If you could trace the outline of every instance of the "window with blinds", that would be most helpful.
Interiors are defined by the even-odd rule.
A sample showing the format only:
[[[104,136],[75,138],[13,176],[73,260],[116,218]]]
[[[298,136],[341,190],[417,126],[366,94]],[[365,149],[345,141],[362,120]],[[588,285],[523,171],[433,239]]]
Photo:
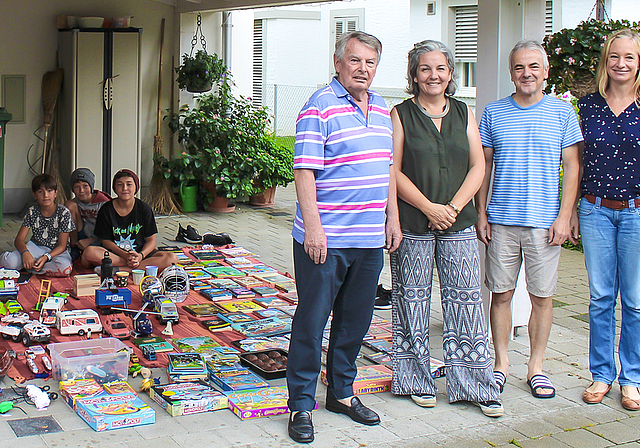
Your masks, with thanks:
[[[475,62],[477,58],[477,41],[478,19],[478,8],[476,4],[472,6],[463,6],[455,7],[455,43],[454,48],[455,58],[462,61]]]
[[[263,99],[263,20],[261,19],[254,20],[253,37],[253,66],[252,73],[252,100],[255,105],[261,106]]]
[[[358,25],[359,21],[357,16],[352,17],[334,17],[334,32],[335,36],[334,39],[334,43],[345,33],[346,33],[358,30]]]
[[[553,33],[553,1],[546,1],[545,18],[545,35],[548,35]]]

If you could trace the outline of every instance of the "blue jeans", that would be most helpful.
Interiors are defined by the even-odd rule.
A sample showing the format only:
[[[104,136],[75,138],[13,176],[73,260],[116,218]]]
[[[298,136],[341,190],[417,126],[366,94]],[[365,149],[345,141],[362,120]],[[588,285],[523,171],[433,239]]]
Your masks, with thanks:
[[[615,307],[619,292],[622,308],[621,330],[618,351],[621,368],[618,381],[621,386],[640,386],[640,210],[631,203],[629,208],[621,210],[614,210],[600,205],[600,197],[593,205],[583,197],[580,202],[579,213],[580,226],[590,290],[589,320],[590,324],[590,348],[589,352],[590,368],[593,380],[609,384],[616,380],[615,347],[615,336],[616,326]]]

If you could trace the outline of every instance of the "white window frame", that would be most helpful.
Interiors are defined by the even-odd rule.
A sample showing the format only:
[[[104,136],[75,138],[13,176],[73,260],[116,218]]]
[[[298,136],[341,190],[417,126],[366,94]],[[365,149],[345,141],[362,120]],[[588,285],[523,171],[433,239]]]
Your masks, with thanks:
[[[442,13],[441,17],[442,31],[442,37],[443,41],[451,51],[455,54],[456,32],[456,8],[461,7],[477,6],[477,0],[443,0],[441,8]],[[456,94],[457,97],[476,98],[476,87],[466,87],[462,86],[462,74],[463,63],[474,63],[477,70],[477,58],[455,58],[458,87]],[[477,79],[477,72],[476,73],[476,81]]]
[[[335,74],[333,57],[335,50],[335,44],[337,40],[336,26],[337,22],[341,21],[346,24],[348,20],[353,20],[356,22],[355,29],[357,31],[364,31],[364,16],[365,12],[364,8],[359,8],[355,9],[335,9],[330,12],[330,40],[329,38],[330,45],[328,54],[330,55],[329,72],[330,79]],[[344,30],[343,33],[347,31],[348,30]]]

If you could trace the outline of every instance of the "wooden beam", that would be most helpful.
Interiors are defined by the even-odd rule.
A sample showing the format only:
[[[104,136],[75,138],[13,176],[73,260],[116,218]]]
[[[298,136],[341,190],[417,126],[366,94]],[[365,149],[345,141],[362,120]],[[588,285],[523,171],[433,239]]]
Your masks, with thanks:
[[[301,4],[306,4],[332,1],[334,0],[316,0],[312,1],[306,0],[177,0],[177,12],[182,13],[208,11],[222,11],[268,7]]]

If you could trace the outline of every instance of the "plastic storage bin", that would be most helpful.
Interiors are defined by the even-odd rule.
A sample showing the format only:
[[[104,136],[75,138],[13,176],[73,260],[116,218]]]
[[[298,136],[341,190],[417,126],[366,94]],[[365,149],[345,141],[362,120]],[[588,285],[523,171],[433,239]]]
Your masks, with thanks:
[[[129,351],[126,345],[116,338],[103,338],[61,343],[53,343],[48,345],[53,367],[53,378],[58,381],[65,380],[92,378],[101,383],[113,381],[120,379],[126,380],[128,375]]]

